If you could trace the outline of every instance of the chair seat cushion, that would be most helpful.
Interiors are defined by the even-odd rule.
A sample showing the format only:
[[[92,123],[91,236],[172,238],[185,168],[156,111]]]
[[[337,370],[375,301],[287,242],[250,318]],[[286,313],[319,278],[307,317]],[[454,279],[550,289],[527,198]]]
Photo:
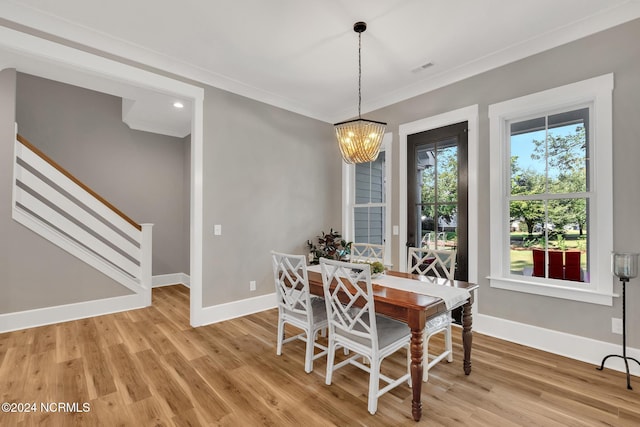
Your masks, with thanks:
[[[425,330],[428,334],[431,331],[443,328],[450,323],[450,317],[449,313],[444,313],[437,316],[427,321],[425,326]]]
[[[381,349],[403,338],[410,339],[410,330],[407,324],[387,317],[382,315],[376,315],[376,323],[378,339],[378,348]],[[335,332],[365,346],[371,346],[371,343],[369,339],[352,334],[342,330]],[[357,325],[353,328],[364,333],[364,327]],[[363,321],[368,324],[369,322],[367,313],[363,317]]]
[[[315,297],[310,298],[311,302],[311,308],[313,312],[313,316],[312,323],[316,324],[327,320],[327,316],[325,302],[323,298],[313,296]],[[298,320],[302,322],[306,322],[306,315],[301,313],[291,312],[293,311],[287,311],[287,315]],[[302,308],[302,306],[299,307]]]

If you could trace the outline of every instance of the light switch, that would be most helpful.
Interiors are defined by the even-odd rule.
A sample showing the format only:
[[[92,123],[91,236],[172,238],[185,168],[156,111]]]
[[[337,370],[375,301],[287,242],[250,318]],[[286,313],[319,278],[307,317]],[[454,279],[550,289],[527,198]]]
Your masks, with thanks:
[[[220,224],[216,224],[215,226],[214,224],[214,235],[218,236],[222,234],[221,230],[221,226]]]
[[[399,235],[399,226],[397,225],[393,225],[392,230],[393,235]]]

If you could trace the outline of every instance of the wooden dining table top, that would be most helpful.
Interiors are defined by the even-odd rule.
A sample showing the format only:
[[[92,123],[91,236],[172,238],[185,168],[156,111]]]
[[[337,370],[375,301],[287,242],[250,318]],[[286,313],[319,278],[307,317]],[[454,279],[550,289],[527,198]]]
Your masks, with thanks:
[[[448,311],[443,300],[441,298],[380,285],[375,283],[375,279],[372,279],[372,287],[376,307],[383,305],[402,307],[412,310],[418,310],[424,312],[427,319]],[[469,282],[457,280],[451,280],[429,276],[422,276],[414,274],[387,270],[385,274],[393,276],[416,280],[417,281],[464,289],[470,292],[478,288],[478,285]],[[308,276],[311,293],[319,296],[323,295],[321,274],[314,271],[308,271]]]

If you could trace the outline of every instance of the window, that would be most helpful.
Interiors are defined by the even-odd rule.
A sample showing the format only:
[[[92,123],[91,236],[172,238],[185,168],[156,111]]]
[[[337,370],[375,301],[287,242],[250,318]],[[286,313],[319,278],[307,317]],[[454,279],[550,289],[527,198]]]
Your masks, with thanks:
[[[347,240],[358,243],[385,244],[385,263],[390,265],[390,244],[389,227],[390,215],[388,214],[387,193],[389,187],[390,173],[390,155],[391,135],[387,133],[383,139],[381,150],[377,159],[372,162],[351,165],[343,164],[343,201],[344,205],[343,222],[344,235]]]
[[[613,87],[613,74],[592,79],[489,106],[491,149],[491,286],[499,288],[588,302],[611,305],[613,280],[609,271],[609,255],[612,249],[611,95]]]

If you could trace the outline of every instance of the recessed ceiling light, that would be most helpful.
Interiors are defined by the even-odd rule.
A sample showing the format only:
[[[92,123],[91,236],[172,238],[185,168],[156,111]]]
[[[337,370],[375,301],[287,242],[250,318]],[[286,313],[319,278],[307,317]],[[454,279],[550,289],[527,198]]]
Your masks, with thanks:
[[[177,101],[173,103],[173,106],[178,109],[180,109],[184,108],[184,104],[178,101]]]

